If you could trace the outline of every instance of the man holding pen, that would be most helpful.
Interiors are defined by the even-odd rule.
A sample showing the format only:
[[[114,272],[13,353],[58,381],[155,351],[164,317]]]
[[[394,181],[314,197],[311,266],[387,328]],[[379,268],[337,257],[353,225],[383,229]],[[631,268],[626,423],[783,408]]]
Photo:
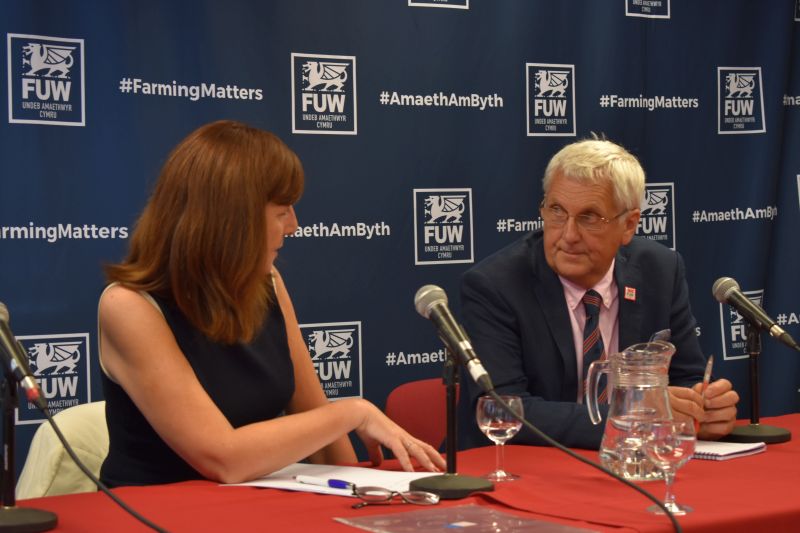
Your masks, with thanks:
[[[606,140],[590,139],[567,145],[550,160],[543,181],[544,198],[539,208],[544,226],[482,261],[464,274],[461,290],[464,325],[499,394],[512,394],[522,397],[526,417],[551,437],[568,446],[598,449],[604,426],[593,426],[582,402],[588,356],[599,334],[599,348],[609,354],[636,343],[646,341],[656,332],[669,329],[676,350],[669,369],[671,407],[676,418],[693,418],[699,422],[698,438],[716,439],[732,431],[739,397],[725,378],[708,384],[702,395],[705,360],[695,332],[696,323],[690,308],[684,266],[680,255],[657,242],[636,236],[644,190],[644,171],[636,158],[620,146]],[[487,443],[474,422],[475,405],[481,392],[468,378],[463,378],[460,409],[460,444],[465,448]],[[523,429],[513,443],[541,444],[534,434]],[[587,335],[589,318],[595,328]]]

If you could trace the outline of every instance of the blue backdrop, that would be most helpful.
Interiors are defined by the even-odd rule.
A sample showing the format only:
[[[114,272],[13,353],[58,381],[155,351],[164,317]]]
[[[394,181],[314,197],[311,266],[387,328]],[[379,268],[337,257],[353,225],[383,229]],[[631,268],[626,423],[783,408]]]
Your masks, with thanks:
[[[307,173],[307,189],[296,209],[301,226],[283,249],[278,264],[286,280],[326,392],[332,399],[361,395],[382,406],[389,391],[405,381],[441,375],[441,345],[432,327],[413,311],[413,295],[422,284],[433,283],[445,288],[457,313],[459,275],[472,264],[539,225],[540,179],[549,157],[563,145],[597,131],[626,146],[640,158],[649,178],[640,232],[680,251],[685,258],[702,347],[717,356],[716,375],[731,379],[741,395],[740,416],[749,416],[749,390],[741,318],[713,300],[709,288],[718,277],[731,276],[795,337],[800,337],[797,233],[800,216],[800,71],[797,66],[799,8],[796,1],[705,0],[462,0],[124,1],[110,2],[4,1],[0,23],[5,38],[7,71],[0,81],[8,118],[0,126],[0,252],[5,275],[0,277],[0,296],[54,410],[102,398],[96,353],[96,302],[104,283],[100,265],[123,258],[129,234],[169,150],[196,126],[218,119],[237,119],[277,133],[300,155]],[[766,338],[761,359],[761,415],[778,415],[800,408],[800,357]],[[17,414],[20,465],[41,416],[24,403]]]

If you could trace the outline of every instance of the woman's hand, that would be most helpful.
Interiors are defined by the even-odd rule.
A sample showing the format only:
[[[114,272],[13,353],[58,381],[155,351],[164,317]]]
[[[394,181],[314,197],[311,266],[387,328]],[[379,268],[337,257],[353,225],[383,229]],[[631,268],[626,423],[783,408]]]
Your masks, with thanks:
[[[383,455],[380,446],[382,445],[390,449],[405,471],[414,471],[411,458],[416,459],[422,467],[430,471],[439,472],[446,468],[446,463],[438,451],[428,444],[414,437],[390,419],[374,405],[365,400],[357,400],[364,412],[363,422],[354,430],[367,448],[371,462],[375,466],[379,466],[383,459]]]

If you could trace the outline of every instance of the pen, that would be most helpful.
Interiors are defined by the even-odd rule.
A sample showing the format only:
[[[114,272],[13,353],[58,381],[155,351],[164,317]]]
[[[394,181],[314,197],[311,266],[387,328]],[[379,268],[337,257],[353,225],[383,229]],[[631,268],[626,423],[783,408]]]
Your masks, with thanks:
[[[704,373],[703,380],[701,387],[701,395],[703,403],[703,407],[705,410],[705,396],[706,390],[710,382],[711,375],[713,364],[713,355],[710,355],[707,362]],[[696,419],[695,424],[695,432],[698,433],[700,424]]]
[[[710,355],[705,368],[703,380],[701,390],[701,395],[704,401],[705,397],[705,393],[710,381],[713,363],[713,355]]]
[[[337,479],[328,479],[302,475],[294,475],[294,480],[300,483],[318,486],[320,486],[341,489],[352,489],[355,485],[349,482]]]

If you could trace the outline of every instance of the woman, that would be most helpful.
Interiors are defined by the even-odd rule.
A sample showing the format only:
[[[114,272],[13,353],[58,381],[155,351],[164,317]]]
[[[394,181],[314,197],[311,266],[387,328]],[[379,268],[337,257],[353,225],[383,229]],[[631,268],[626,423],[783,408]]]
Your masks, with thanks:
[[[351,463],[357,460],[347,435],[353,429],[364,442],[374,465],[381,463],[381,444],[392,450],[405,470],[412,470],[411,457],[432,472],[445,468],[441,456],[430,446],[408,434],[365,399],[350,399],[329,403],[318,380],[282,278],[273,265],[285,235],[294,232],[298,225],[292,206],[303,192],[303,169],[296,155],[274,135],[236,122],[222,121],[200,127],[176,147],[163,167],[156,188],[134,230],[127,260],[105,268],[110,283],[99,301],[99,344],[111,448],[101,470],[101,479],[110,486],[154,484],[205,478],[229,484],[254,479],[306,458],[318,464]]]

